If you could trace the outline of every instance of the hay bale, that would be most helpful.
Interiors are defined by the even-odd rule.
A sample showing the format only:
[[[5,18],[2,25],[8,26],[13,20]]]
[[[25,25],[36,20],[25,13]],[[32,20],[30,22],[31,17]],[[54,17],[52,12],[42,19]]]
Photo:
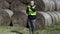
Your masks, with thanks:
[[[60,9],[60,0],[51,0],[54,1],[56,9],[55,7],[55,10],[59,11]]]
[[[59,22],[58,17],[58,15],[53,12],[51,13],[54,15],[55,19],[56,22],[54,23],[58,23]]]
[[[59,16],[55,13],[55,11],[51,12],[46,12],[51,16],[52,20],[52,25],[58,23],[59,22],[58,18],[59,20]]]
[[[35,4],[37,5],[36,9],[38,10],[45,11],[51,11],[55,10],[55,5],[53,1],[51,0],[35,0]]]
[[[8,2],[4,0],[0,0],[0,8],[4,9],[8,9],[9,7],[9,3]]]
[[[10,24],[10,17],[8,13],[2,9],[0,9],[0,25],[5,25],[6,26]]]
[[[52,25],[55,24],[56,21],[54,15],[50,12],[46,12],[51,16],[52,20]]]
[[[20,11],[15,11],[16,13],[12,16],[12,20],[13,26],[19,26],[26,27],[27,22],[27,18],[26,14]]]
[[[20,1],[16,0],[17,1],[13,1],[11,5],[11,10],[15,11],[19,11],[26,10],[26,6],[22,3]]]
[[[52,20],[51,16],[47,13],[43,12],[39,12],[37,15],[37,23],[36,23],[38,28],[44,27],[51,26],[52,22]]]
[[[5,0],[9,3],[11,3],[16,0]]]
[[[54,1],[50,0],[49,0],[50,2],[50,6],[51,6],[50,10],[51,8],[50,12],[51,10],[54,11],[55,9],[55,5]]]
[[[60,13],[56,11],[54,12],[58,17],[58,24],[60,21]]]
[[[12,13],[14,12],[8,9],[3,9],[9,14],[10,18],[11,18],[14,13]]]

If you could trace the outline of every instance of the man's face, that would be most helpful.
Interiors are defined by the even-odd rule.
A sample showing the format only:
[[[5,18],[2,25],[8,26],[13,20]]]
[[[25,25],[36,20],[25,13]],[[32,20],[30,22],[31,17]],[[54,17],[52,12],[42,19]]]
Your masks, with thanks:
[[[33,6],[34,5],[34,1],[31,1],[31,5]]]

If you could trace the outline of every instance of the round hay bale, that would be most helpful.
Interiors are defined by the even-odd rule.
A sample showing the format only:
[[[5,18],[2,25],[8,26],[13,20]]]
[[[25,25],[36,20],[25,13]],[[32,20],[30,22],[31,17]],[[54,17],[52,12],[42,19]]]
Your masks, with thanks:
[[[26,14],[20,11],[15,11],[16,13],[12,16],[12,20],[13,26],[19,26],[26,27],[27,23],[27,18]]]
[[[52,11],[52,15],[54,15],[56,22],[54,23],[58,23],[59,22],[58,17],[58,15],[53,12]]]
[[[50,12],[46,12],[51,16],[52,20],[52,25],[55,24],[56,21],[54,15]]]
[[[3,9],[9,14],[10,18],[11,18],[14,13],[12,13],[14,12],[8,9]]]
[[[58,24],[60,21],[60,13],[55,11],[54,14],[55,12],[58,16],[58,21],[59,19]]]
[[[50,26],[52,24],[52,20],[51,16],[47,13],[43,12],[38,12],[37,17],[37,24],[38,26],[36,27],[42,26],[43,27]]]
[[[0,0],[0,8],[4,9],[8,9],[9,7],[9,3],[6,1]]]
[[[17,0],[18,1],[13,1],[11,5],[11,10],[16,11],[20,11],[25,10],[26,12],[26,7],[28,7],[24,5],[24,4]]]
[[[38,10],[45,11],[51,11],[55,10],[55,5],[53,1],[51,0],[35,0],[35,4],[37,5],[36,9]]]
[[[55,3],[55,8],[56,6],[55,10],[59,11],[60,9],[60,0],[53,0]]]
[[[55,5],[54,1],[50,0],[49,0],[50,2],[50,8],[51,6],[50,11],[54,11],[55,9]]]
[[[6,26],[10,25],[10,17],[8,13],[2,9],[0,9],[0,25],[4,26],[2,25]]]

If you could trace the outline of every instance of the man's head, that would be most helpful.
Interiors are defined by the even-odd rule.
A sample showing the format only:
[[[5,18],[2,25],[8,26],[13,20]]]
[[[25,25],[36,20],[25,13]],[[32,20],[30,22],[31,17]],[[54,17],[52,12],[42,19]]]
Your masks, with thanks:
[[[30,4],[32,7],[34,5],[34,1],[31,1]]]

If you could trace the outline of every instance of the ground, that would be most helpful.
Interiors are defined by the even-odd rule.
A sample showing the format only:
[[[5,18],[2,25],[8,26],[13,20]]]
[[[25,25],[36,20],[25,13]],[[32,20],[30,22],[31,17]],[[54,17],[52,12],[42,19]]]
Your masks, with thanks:
[[[26,28],[22,27],[18,27],[12,26],[14,27],[8,26],[0,26],[0,34],[29,34],[29,30]],[[60,34],[60,24],[55,24],[57,25],[54,25],[47,27],[44,29],[39,29],[34,33],[39,34]]]

